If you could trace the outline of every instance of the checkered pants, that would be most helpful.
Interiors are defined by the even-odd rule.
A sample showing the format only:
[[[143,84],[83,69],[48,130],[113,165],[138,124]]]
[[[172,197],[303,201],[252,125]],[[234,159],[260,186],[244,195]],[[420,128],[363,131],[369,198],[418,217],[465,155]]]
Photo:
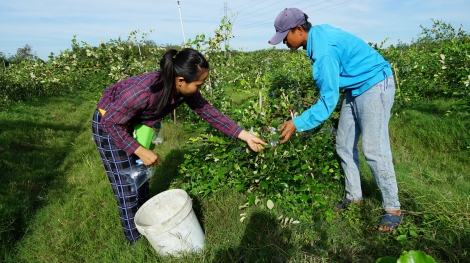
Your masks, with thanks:
[[[123,169],[128,168],[133,164],[135,164],[137,157],[134,155],[129,156],[126,152],[116,146],[108,134],[101,129],[100,124],[101,115],[99,111],[95,110],[92,122],[92,134],[103,163],[105,169],[116,199],[120,215],[121,224],[126,238],[132,242],[136,241],[141,235],[136,228],[134,218],[137,211],[149,197],[149,183],[147,182],[142,185],[138,190],[139,191],[132,193],[130,185],[126,181],[125,177],[121,173]]]

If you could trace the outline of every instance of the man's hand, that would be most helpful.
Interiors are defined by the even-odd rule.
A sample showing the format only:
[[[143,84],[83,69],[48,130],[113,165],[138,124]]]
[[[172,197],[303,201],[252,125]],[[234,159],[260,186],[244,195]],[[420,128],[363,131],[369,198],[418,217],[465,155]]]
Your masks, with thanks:
[[[279,127],[279,131],[283,131],[282,132],[279,137],[280,139],[283,138],[280,142],[281,144],[287,142],[290,138],[296,131],[296,128],[292,120],[290,120],[285,122]]]

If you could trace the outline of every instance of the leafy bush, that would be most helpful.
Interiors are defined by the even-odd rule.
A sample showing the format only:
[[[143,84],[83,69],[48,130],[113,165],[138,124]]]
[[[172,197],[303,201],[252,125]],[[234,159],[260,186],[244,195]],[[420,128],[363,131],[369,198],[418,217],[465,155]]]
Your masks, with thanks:
[[[138,31],[132,31],[125,42],[120,39],[111,40],[107,43],[102,43],[97,47],[92,47],[85,42],[79,43],[75,37],[72,40],[72,47],[55,57],[51,55],[46,63],[41,60],[24,60],[18,63],[12,63],[0,72],[0,84],[3,88],[0,93],[0,99],[6,105],[13,102],[44,97],[50,97],[79,90],[86,90],[94,93],[101,94],[102,90],[110,85],[127,77],[155,70],[163,53],[167,50],[167,47],[159,47],[146,40],[147,34],[142,34],[142,39],[137,39]]]
[[[243,142],[235,141],[211,128],[205,123],[198,124],[207,131],[190,140],[196,150],[185,155],[185,161],[180,166],[180,172],[185,181],[183,188],[194,194],[207,196],[226,187],[234,188],[249,195],[246,205],[258,204],[262,200],[269,201],[276,210],[285,216],[303,221],[311,220],[314,216],[321,216],[326,206],[323,191],[326,186],[342,177],[334,147],[333,126],[337,116],[324,124],[329,127],[320,133],[321,127],[313,132],[307,132],[292,138],[287,144],[279,145],[276,129],[283,122],[299,114],[317,100],[318,93],[311,76],[311,68],[304,52],[293,52],[282,50],[268,50],[252,52],[230,52],[229,56],[220,48],[221,42],[231,35],[222,35],[218,38],[204,41],[204,36],[198,36],[193,44],[199,49],[205,52],[212,67],[214,61],[217,66],[211,70],[210,90],[204,89],[211,103],[215,105],[223,112],[228,114],[242,126],[272,144],[258,154],[249,150]],[[247,93],[246,99],[235,105],[226,94],[228,90]],[[327,216],[332,212],[328,211]]]
[[[417,100],[429,98],[455,97],[463,100],[466,105],[470,107],[470,92],[468,87],[470,84],[470,36],[468,32],[464,31],[461,26],[457,31],[452,26],[441,21],[437,21],[433,20],[434,24],[430,29],[422,27],[423,32],[416,42],[406,47],[391,47],[379,51],[392,63],[398,83],[397,98],[399,103],[405,102],[411,100]]]

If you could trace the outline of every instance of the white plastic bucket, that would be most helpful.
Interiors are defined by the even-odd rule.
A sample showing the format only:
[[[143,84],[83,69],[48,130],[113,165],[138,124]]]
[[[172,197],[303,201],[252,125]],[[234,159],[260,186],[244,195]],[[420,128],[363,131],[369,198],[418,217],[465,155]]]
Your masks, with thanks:
[[[183,190],[179,189],[174,189],[165,191],[153,197],[143,204],[137,212],[135,218],[136,227],[139,232],[146,237],[149,242],[160,255],[171,255],[178,256],[185,252],[198,252],[203,249],[205,236],[192,208],[192,201],[188,194]]]

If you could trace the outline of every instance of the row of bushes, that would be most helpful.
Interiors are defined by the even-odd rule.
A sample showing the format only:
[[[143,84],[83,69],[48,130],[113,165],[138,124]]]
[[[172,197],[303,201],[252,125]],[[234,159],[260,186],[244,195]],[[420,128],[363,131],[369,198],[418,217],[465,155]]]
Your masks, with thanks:
[[[397,97],[399,102],[428,98],[452,98],[463,99],[466,111],[470,105],[470,35],[461,27],[455,30],[452,26],[441,21],[434,21],[433,27],[429,28],[422,27],[422,32],[417,41],[409,45],[400,45],[380,50],[384,57],[391,62],[395,71],[399,86]]]
[[[62,94],[66,94],[79,90],[84,90],[99,94],[106,87],[129,76],[146,72],[157,69],[159,59],[167,49],[173,46],[159,47],[146,40],[144,33],[141,41],[137,39],[137,31],[132,31],[126,41],[119,39],[100,44],[98,47],[93,47],[84,42],[79,43],[74,36],[71,47],[56,56],[51,56],[47,62],[37,59],[27,59],[14,63],[10,63],[7,67],[0,71],[0,99],[3,110],[10,104],[18,101],[56,96]]]
[[[11,64],[0,71],[0,101],[5,105],[18,101],[58,95],[80,89],[86,89],[98,93],[105,87],[128,76],[142,73],[157,69],[159,60],[164,52],[170,48],[179,48],[172,46],[159,47],[146,40],[147,34],[138,39],[138,31],[132,31],[126,40],[116,39],[93,47],[84,42],[80,43],[74,38],[71,47],[55,57],[51,56],[47,62],[37,59],[31,59]],[[396,98],[407,100],[454,96],[468,101],[470,80],[470,35],[462,28],[456,29],[441,21],[435,21],[431,29],[424,28],[418,40],[410,44],[402,44],[378,49],[392,64],[397,76],[399,91]],[[222,47],[213,51],[203,50],[210,58],[215,83],[237,84],[238,87],[258,87],[267,83],[265,74],[258,65],[264,64],[269,68],[283,62],[278,55],[279,50],[264,50],[252,52],[231,52],[229,57]],[[298,78],[290,72],[290,82],[304,82],[300,85],[310,85],[311,78]],[[303,56],[297,56],[301,61]]]

